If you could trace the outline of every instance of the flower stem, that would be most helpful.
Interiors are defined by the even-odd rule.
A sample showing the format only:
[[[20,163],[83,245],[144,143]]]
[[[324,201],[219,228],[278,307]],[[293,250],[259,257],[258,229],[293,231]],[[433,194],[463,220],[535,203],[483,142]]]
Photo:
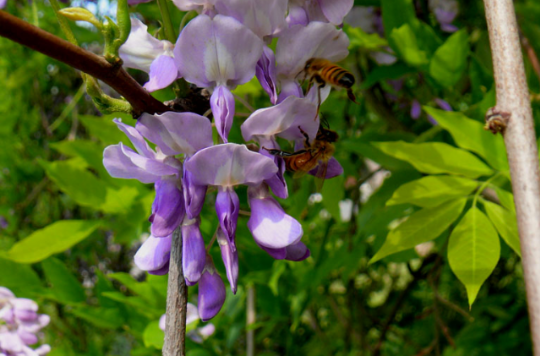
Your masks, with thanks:
[[[175,32],[170,16],[168,7],[167,0],[157,0],[159,9],[161,13],[165,32],[166,39],[172,43],[175,43],[177,38],[175,34]]]

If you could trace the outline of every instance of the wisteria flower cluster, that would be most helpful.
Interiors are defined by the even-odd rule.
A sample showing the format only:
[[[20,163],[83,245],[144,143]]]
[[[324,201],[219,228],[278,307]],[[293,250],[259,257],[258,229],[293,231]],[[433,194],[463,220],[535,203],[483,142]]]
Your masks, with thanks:
[[[250,216],[247,225],[256,243],[273,258],[300,261],[310,256],[310,251],[301,240],[303,233],[301,224],[285,212],[272,194],[283,199],[289,197],[284,175],[285,163],[281,157],[270,154],[267,149],[279,149],[277,137],[295,142],[296,147],[303,147],[307,136],[312,141],[319,130],[316,87],[305,96],[297,76],[310,58],[317,58],[338,61],[348,56],[348,39],[345,33],[336,27],[352,7],[353,0],[174,0],[175,5],[182,11],[196,10],[199,14],[183,28],[175,44],[153,38],[139,19],[132,19],[132,31],[128,40],[119,50],[125,66],[147,71],[151,77],[144,87],[150,91],[164,88],[179,78],[209,91],[213,123],[206,117],[193,113],[168,112],[160,115],[142,114],[134,127],[115,119],[119,128],[130,138],[135,150],[122,144],[107,147],[104,152],[104,166],[113,177],[137,179],[144,183],[154,183],[156,194],[151,216],[151,234],[136,254],[135,261],[140,268],[153,274],[168,273],[172,235],[176,228],[181,228],[183,242],[182,261],[187,285],[199,284],[198,307],[200,318],[204,321],[214,317],[222,307],[225,297],[225,286],[212,261],[200,230],[200,213],[210,186],[216,192],[215,208],[219,223],[215,238],[219,245],[227,276],[233,293],[237,291],[238,269],[238,254],[235,237],[241,202],[234,188],[247,185]],[[240,126],[244,141],[255,141],[260,149],[248,149],[245,144],[228,142],[235,115],[235,99],[232,91],[238,86],[250,81],[255,75],[274,106],[257,110]],[[328,164],[326,179],[340,174],[344,171],[333,158]],[[214,125],[222,143],[215,144],[211,133]],[[330,86],[321,91],[321,102],[327,96]],[[268,45],[275,37],[278,43],[273,51]],[[155,144],[154,150],[147,142]]]
[[[36,349],[32,349],[29,345],[35,345],[39,340],[39,331],[50,323],[50,316],[43,314],[37,314],[38,309],[38,305],[32,300],[24,298],[16,298],[14,294],[8,289],[4,287],[0,287],[0,356],[39,356],[46,355],[51,349],[49,345],[45,344],[40,346]]]

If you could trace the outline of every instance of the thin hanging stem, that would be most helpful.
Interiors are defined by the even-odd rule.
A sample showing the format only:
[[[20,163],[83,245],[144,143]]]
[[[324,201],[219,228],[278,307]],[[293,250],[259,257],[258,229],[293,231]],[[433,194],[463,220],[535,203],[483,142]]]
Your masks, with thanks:
[[[540,356],[540,179],[537,149],[533,119],[524,67],[513,0],[484,0],[485,10],[489,33],[496,87],[497,103],[492,112],[504,120],[504,137],[510,169],[520,239],[530,321],[531,332],[535,356]]]
[[[170,15],[168,7],[167,0],[158,0],[158,6],[161,13],[166,39],[172,43],[175,43],[177,38],[175,32]]]

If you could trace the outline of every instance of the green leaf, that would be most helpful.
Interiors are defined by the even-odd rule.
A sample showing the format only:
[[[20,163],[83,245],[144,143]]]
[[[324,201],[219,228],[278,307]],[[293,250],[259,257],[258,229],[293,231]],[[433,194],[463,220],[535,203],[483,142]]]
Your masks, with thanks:
[[[145,329],[143,335],[143,339],[145,347],[153,347],[157,349],[162,349],[163,347],[165,334],[159,327],[159,321],[154,321],[150,323]]]
[[[383,142],[371,143],[385,153],[396,158],[406,161],[412,165],[420,172],[434,174],[443,173],[462,175],[472,178],[490,175],[494,172],[475,156],[467,151],[453,147],[445,143],[435,142],[415,144],[408,143],[401,141],[395,142]]]
[[[100,226],[101,222],[97,221],[67,220],[56,222],[42,229],[36,231],[23,240],[17,243],[7,252],[6,257],[14,261],[22,263],[33,263],[41,261],[54,254],[62,252],[70,248],[87,237]]]
[[[495,191],[500,202],[502,206],[511,211],[515,214],[515,205],[513,195],[512,193],[505,190],[501,188],[495,188]]]
[[[108,329],[116,329],[123,325],[124,319],[120,310],[115,308],[97,308],[86,306],[80,306],[70,311],[71,313],[80,318],[83,319],[97,327]]]
[[[339,202],[344,199],[344,178],[342,175],[325,181],[323,188],[321,192],[323,196],[323,205],[326,209],[336,221],[341,221]]]
[[[424,107],[424,110],[430,115],[435,118],[439,125],[450,133],[458,146],[476,153],[483,158],[494,168],[500,170],[508,170],[509,168],[503,137],[500,135],[495,135],[485,130],[483,124],[475,120],[470,119],[460,113],[441,110],[429,107]]]
[[[115,301],[120,302],[128,306],[134,307],[137,311],[144,315],[155,318],[159,316],[159,310],[142,298],[137,296],[126,296],[119,292],[103,292],[102,295]]]
[[[444,203],[434,208],[425,208],[412,214],[407,220],[391,231],[389,233],[383,246],[368,263],[373,263],[383,258],[392,254],[412,248],[419,244],[429,241],[437,237],[442,233],[458,218],[466,204],[467,199],[464,198]]]
[[[345,30],[348,35],[350,40],[349,47],[349,51],[353,52],[354,51],[360,49],[370,51],[374,51],[378,50],[382,47],[388,46],[386,39],[382,38],[376,33],[369,34],[364,31],[359,27],[352,27],[348,25],[345,25]]]
[[[402,77],[407,74],[416,72],[416,69],[412,68],[401,62],[398,62],[389,66],[378,66],[373,69],[367,76],[365,80],[361,83],[360,88],[364,89],[368,88],[381,81],[391,79],[398,79]]]
[[[129,211],[135,203],[135,201],[139,195],[139,191],[137,188],[124,186],[116,189],[109,187],[106,188],[106,195],[105,200],[98,208],[106,213],[115,213],[124,214]]]
[[[105,201],[107,193],[106,185],[94,175],[85,169],[79,167],[75,167],[67,161],[60,161],[52,162],[40,161],[48,176],[58,187],[58,188],[71,197],[74,201],[80,205],[95,208],[101,206]]]
[[[130,290],[138,295],[145,300],[153,305],[157,305],[156,302],[159,298],[159,294],[149,283],[145,282],[139,282],[133,278],[130,274],[126,273],[119,272],[115,273],[108,274],[108,277],[113,279],[123,284]]]
[[[468,195],[478,186],[478,182],[465,178],[450,176],[428,176],[405,184],[401,186],[395,191],[392,197],[387,203],[387,205],[394,205],[408,203],[423,207],[434,207],[446,201]]]
[[[117,144],[121,142],[131,147],[130,141],[124,133],[118,129],[117,125],[113,122],[113,118],[121,118],[123,122],[128,123],[132,122],[133,120],[130,116],[124,113],[115,113],[110,115],[106,115],[102,117],[84,115],[80,115],[79,118],[82,123],[92,136],[99,139],[106,144]]]
[[[521,257],[520,241],[517,223],[517,218],[515,212],[508,210],[501,206],[488,201],[483,200],[483,203],[488,216],[491,221],[505,242]]]
[[[42,262],[42,266],[49,285],[52,292],[59,301],[66,304],[84,302],[86,298],[85,292],[82,286],[65,265],[59,260],[55,258],[48,258]]]
[[[43,288],[38,275],[36,273],[29,265],[21,264],[2,258],[0,258],[0,271],[5,271],[0,274],[0,285],[8,288],[13,291],[14,294],[19,297],[25,297],[30,296],[29,293],[35,292]],[[4,272],[9,270],[9,273]]]
[[[487,217],[477,207],[472,207],[465,215],[450,236],[448,248],[448,258],[451,269],[460,281],[465,285],[470,306],[472,306],[483,283],[489,276],[495,268],[500,257],[500,242],[496,231]]]
[[[402,27],[405,24],[413,24],[418,21],[416,15],[412,0],[381,0],[382,10],[382,18],[386,37],[388,38],[394,29]]]
[[[393,46],[400,58],[401,58],[408,64],[415,67],[421,67],[429,62],[426,52],[420,49],[418,43],[416,36],[411,27],[407,24],[405,24],[399,28],[393,30],[390,37],[394,46]]]
[[[468,35],[464,29],[455,33],[448,38],[445,43],[438,48],[431,59],[429,69],[429,73],[442,87],[449,87],[455,85],[458,81],[466,68],[469,51]]]

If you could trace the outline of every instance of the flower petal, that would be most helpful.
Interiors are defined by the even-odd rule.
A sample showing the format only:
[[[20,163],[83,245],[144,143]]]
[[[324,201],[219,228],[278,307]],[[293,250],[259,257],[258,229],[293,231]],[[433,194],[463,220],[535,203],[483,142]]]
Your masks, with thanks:
[[[318,178],[320,178],[329,179],[337,176],[343,174],[343,168],[337,160],[333,157],[328,160],[326,171],[326,176],[322,178],[323,171],[319,171],[319,166],[316,167],[309,172],[308,173]]]
[[[286,257],[285,259],[293,261],[300,261],[304,260],[310,256],[310,251],[305,244],[299,241],[295,244],[286,247]]]
[[[234,239],[236,231],[240,204],[238,196],[232,188],[226,189],[221,188],[218,192],[215,205],[218,218],[222,232],[226,235],[230,244],[235,251]]]
[[[174,50],[177,66],[182,76],[189,82],[201,87],[212,87],[216,85],[227,85],[231,87],[248,82],[255,75],[255,66],[262,53],[263,42],[253,32],[236,20],[228,16],[216,15],[213,19],[205,15],[200,15],[189,22],[180,35]]]
[[[199,219],[192,219],[190,220],[185,220],[182,224],[182,237],[183,241],[182,250],[182,261],[183,271],[185,279],[192,283],[198,282],[204,269],[206,258],[206,253],[204,241],[199,228]]]
[[[176,155],[180,154],[193,155],[197,150],[213,145],[212,134],[212,126],[209,119],[200,115],[194,113],[186,112],[179,113],[175,112],[167,112],[160,115],[143,114],[137,123],[136,129],[149,140],[157,145],[165,155]]]
[[[267,187],[264,185],[260,187],[248,189],[251,214],[247,224],[255,240],[260,245],[272,249],[280,249],[295,243],[300,240],[303,234],[303,230],[301,224],[295,219],[288,215],[274,198],[270,196]]]
[[[232,126],[235,112],[235,101],[233,95],[227,87],[219,85],[213,92],[210,99],[210,104],[214,118],[216,128],[220,136],[226,144],[228,141],[228,135]]]
[[[235,295],[237,290],[238,270],[238,253],[236,247],[234,243],[234,234],[231,239],[227,237],[221,228],[218,228],[217,235],[217,240],[219,244],[223,261],[225,266],[227,277],[230,284],[231,290]]]
[[[105,148],[103,155],[103,163],[106,169],[111,176],[117,178],[136,179],[144,183],[153,183],[160,179],[160,176],[152,173],[134,164],[130,157],[125,154],[126,151],[131,151],[134,155],[138,155],[133,150],[128,147],[124,147],[122,143],[118,145],[112,145]]]
[[[180,224],[184,217],[184,206],[183,195],[178,186],[179,183],[176,178],[163,178],[155,183],[156,196],[152,208],[152,214],[149,220],[152,222],[151,231],[155,237],[165,237],[171,235]]]
[[[301,126],[311,139],[316,136],[319,125],[319,121],[315,120],[316,114],[316,105],[306,98],[301,98],[294,96],[289,96],[284,101],[277,105],[268,108],[256,110],[242,125],[241,129],[243,137],[245,141],[254,140],[258,141],[258,136],[270,136],[277,135],[288,140],[292,140],[305,139],[298,127]]]
[[[278,84],[276,71],[275,56],[273,51],[269,47],[265,45],[263,49],[263,53],[261,57],[257,63],[256,70],[256,76],[263,89],[266,91],[270,98],[271,103],[275,105],[278,99],[277,92],[277,86]]]
[[[148,271],[158,270],[168,264],[170,259],[171,242],[172,238],[173,237],[169,236],[162,238],[158,238],[151,235],[141,246],[134,257],[134,262],[141,270]]]
[[[286,258],[287,251],[286,248],[275,249],[264,247],[266,246],[259,245],[259,247],[265,251],[273,258],[278,260],[282,260]]]
[[[251,151],[244,145],[228,143],[209,147],[199,151],[185,163],[185,169],[191,172],[195,183],[205,185],[214,185],[227,187],[242,184],[257,184],[270,177],[277,172],[277,168],[272,159]]]
[[[125,67],[137,69],[150,73],[152,63],[156,58],[164,53],[168,47],[172,47],[172,44],[168,41],[161,41],[150,35],[147,31],[147,26],[139,20],[135,18],[131,18],[131,32],[126,42],[119,48],[119,55],[122,60]]]
[[[183,189],[185,208],[188,218],[193,219],[199,215],[204,203],[207,189],[207,185],[198,185],[193,182],[192,173],[187,170],[184,170],[184,176],[182,181],[183,185]]]
[[[225,300],[226,295],[225,286],[221,278],[215,269],[210,257],[208,255],[205,270],[203,273],[199,282],[198,303],[199,315],[202,321],[207,321],[213,318],[221,309]]]
[[[322,11],[325,16],[329,22],[335,25],[339,25],[343,23],[343,18],[347,15],[352,8],[355,0],[318,0]]]
[[[153,61],[150,67],[149,80],[144,86],[145,89],[150,92],[165,88],[171,84],[179,77],[177,69],[173,58],[168,55],[160,55]]]
[[[281,81],[281,89],[280,93],[278,97],[277,103],[280,103],[284,101],[287,97],[291,96],[295,96],[300,98],[304,97],[304,95],[301,87],[297,81],[293,79],[285,79]]]
[[[343,31],[335,29],[335,26],[329,23],[315,22],[310,22],[307,26],[295,25],[281,32],[276,49],[276,59],[278,75],[278,79],[294,79],[304,68],[306,61],[312,58],[323,58],[335,62],[344,59],[348,54],[348,47],[349,41],[347,36]]]

